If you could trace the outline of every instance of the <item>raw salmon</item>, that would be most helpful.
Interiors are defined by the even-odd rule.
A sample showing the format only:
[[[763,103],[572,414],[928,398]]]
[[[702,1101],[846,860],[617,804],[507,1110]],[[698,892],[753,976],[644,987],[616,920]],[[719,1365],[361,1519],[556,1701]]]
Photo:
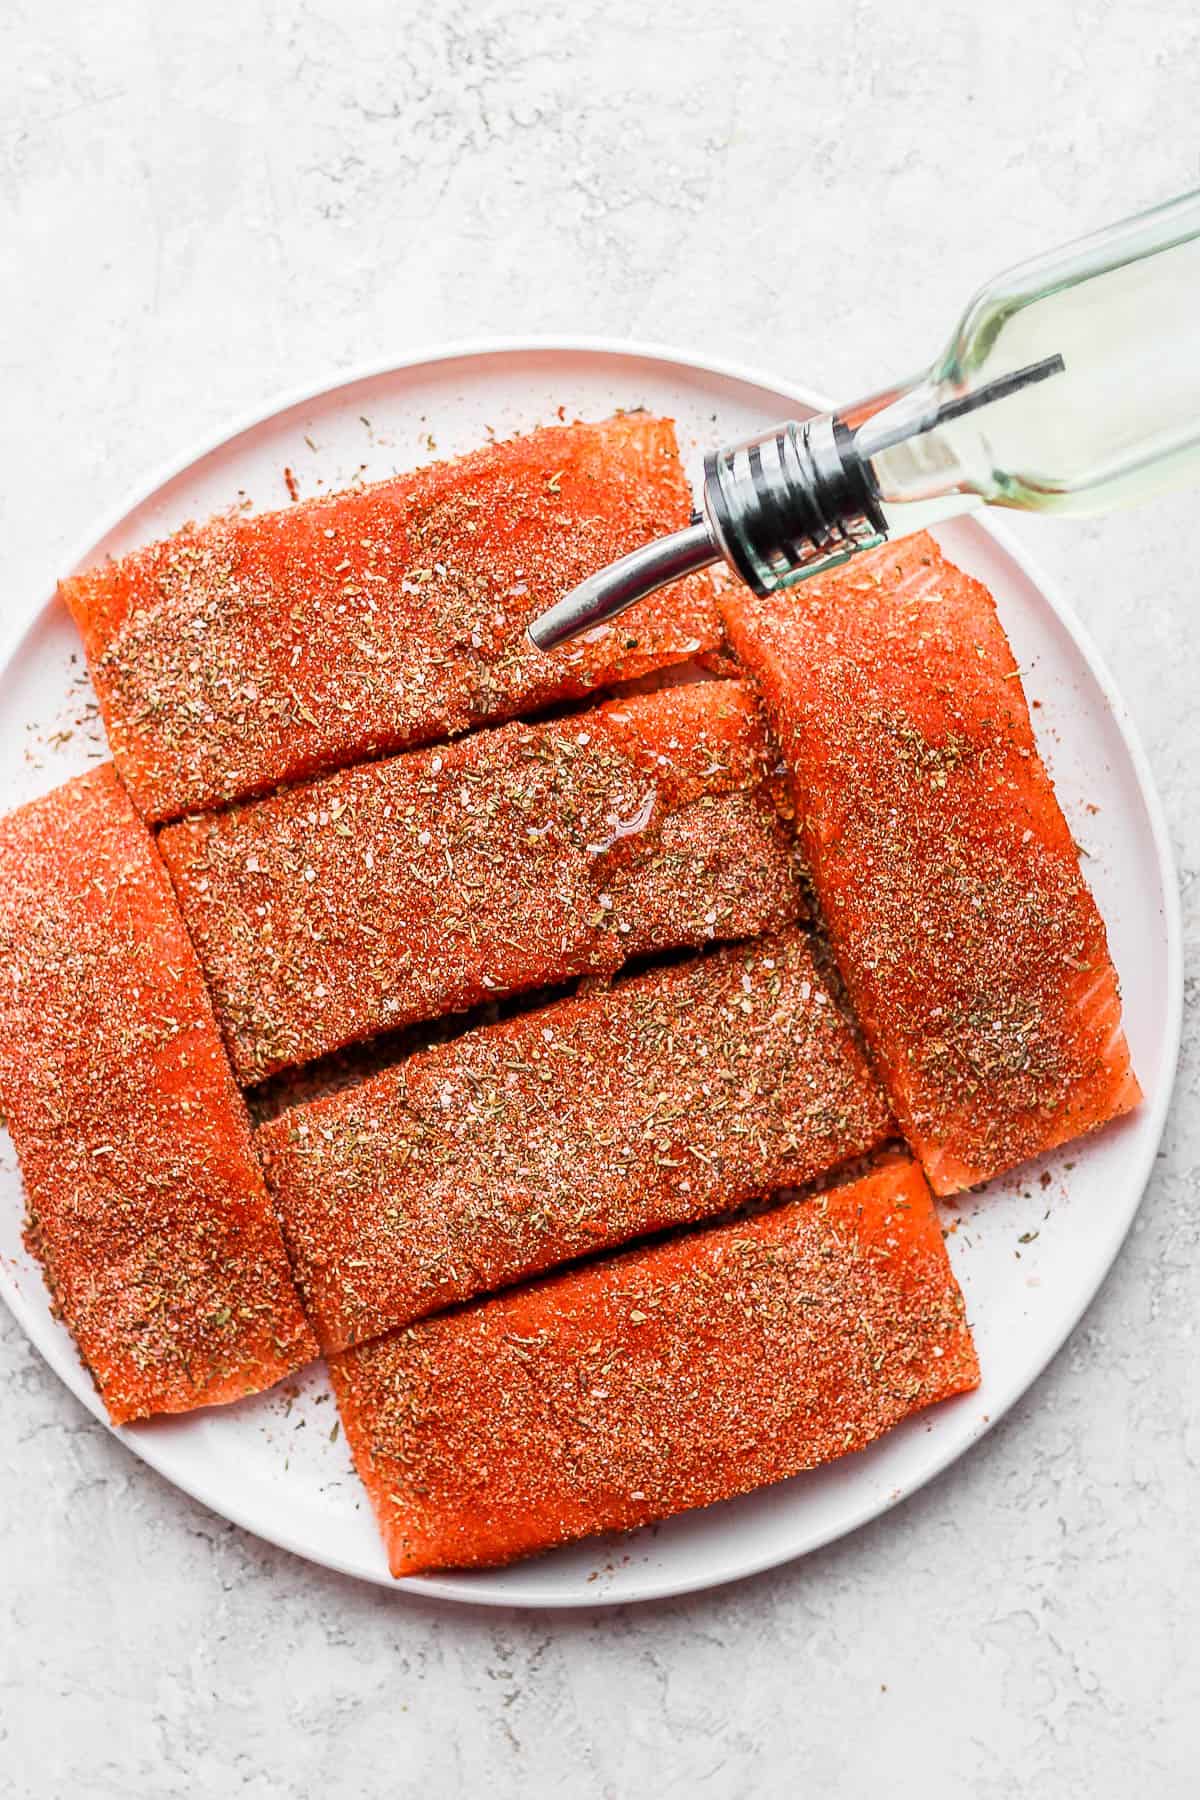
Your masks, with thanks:
[[[1078,853],[1037,750],[1018,670],[988,590],[947,561],[931,538],[922,536],[855,560],[847,569],[767,600],[732,592],[723,603],[728,630],[743,665],[756,677],[790,768],[806,860],[845,982],[899,1119],[937,1193],[952,1194],[1133,1108],[1141,1098],[1121,1024],[1119,992],[1102,919],[1080,872]]]
[[[735,1206],[769,1188],[797,1185],[878,1145],[890,1130],[888,1106],[816,968],[804,933],[794,932],[644,974],[471,1033],[341,1092],[283,1115],[259,1131],[257,1141],[306,1305],[326,1350],[338,1350],[456,1302],[595,1250]]]
[[[419,1324],[332,1358],[330,1368],[349,1442],[378,1518],[394,1575],[504,1562],[597,1532],[629,1528],[758,1488],[863,1447],[916,1410],[977,1385],[976,1356],[928,1189],[916,1165],[898,1156],[858,1181],[745,1221],[714,1226],[580,1268]]]
[[[615,557],[687,522],[691,504],[671,421],[635,412],[596,423],[546,428],[449,462],[269,514],[213,519],[62,584],[62,594],[81,631],[117,766],[142,813],[156,821],[267,790],[272,786],[557,702],[710,650],[720,641],[712,584],[703,574],[645,601],[611,626],[547,658],[527,644],[526,624],[583,577]]]
[[[223,1051],[201,975],[153,843],[109,765],[0,820],[0,1095],[21,1163],[29,1209],[28,1238],[114,1423],[231,1400],[268,1386],[318,1354],[293,1287],[280,1231],[256,1161],[247,1116]]]
[[[167,827],[158,839],[209,983],[238,1075],[245,1084],[383,1030],[588,972],[611,972],[637,952],[748,936],[792,922],[800,906],[791,868],[791,833],[775,812],[771,787],[774,762],[755,701],[745,683],[708,681],[629,698],[559,722],[511,725],[348,771],[274,797]]]

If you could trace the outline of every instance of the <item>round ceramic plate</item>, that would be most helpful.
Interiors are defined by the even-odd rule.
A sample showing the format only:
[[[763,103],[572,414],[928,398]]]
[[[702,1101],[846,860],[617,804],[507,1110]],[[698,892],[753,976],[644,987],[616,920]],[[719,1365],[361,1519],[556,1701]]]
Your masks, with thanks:
[[[977,1339],[984,1379],[979,1390],[912,1420],[866,1452],[767,1490],[626,1537],[592,1541],[507,1570],[391,1584],[461,1601],[547,1606],[624,1602],[694,1590],[764,1569],[832,1540],[893,1505],[966,1451],[1033,1381],[1081,1315],[1119,1250],[1151,1169],[1175,1075],[1182,979],[1176,888],[1158,797],[1119,694],[1065,605],[1015,548],[976,522],[958,522],[940,531],[947,552],[991,587],[1025,676],[1041,744],[1106,922],[1124,989],[1127,1031],[1147,1100],[1133,1117],[949,1208],[950,1251]],[[229,506],[280,507],[289,499],[380,477],[563,416],[593,417],[640,406],[674,416],[693,477],[707,447],[820,404],[811,393],[681,355],[624,345],[502,343],[441,350],[308,392],[241,426],[156,479],[95,534],[77,560],[83,567]],[[322,1364],[290,1385],[244,1403],[117,1431],[127,1448],[221,1515],[318,1563],[389,1585],[382,1549],[340,1431]],[[41,793],[106,754],[77,637],[52,588],[18,606],[0,653],[0,812]],[[102,1407],[21,1241],[22,1193],[10,1142],[0,1138],[0,1290],[30,1338],[87,1409],[102,1419]]]

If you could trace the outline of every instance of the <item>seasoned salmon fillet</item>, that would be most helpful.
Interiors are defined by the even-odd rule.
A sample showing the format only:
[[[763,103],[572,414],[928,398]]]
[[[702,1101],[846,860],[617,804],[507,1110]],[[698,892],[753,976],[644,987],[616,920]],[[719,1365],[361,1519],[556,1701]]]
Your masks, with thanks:
[[[217,518],[62,583],[61,592],[80,629],[117,766],[143,815],[161,821],[388,751],[457,733],[682,661],[720,643],[713,588],[704,574],[644,601],[613,625],[547,658],[527,644],[526,625],[584,576],[637,546],[687,523],[692,508],[671,421],[633,412],[602,423],[545,428],[451,461],[268,514]]]
[[[281,1235],[253,1150],[248,1118],[230,1071],[199,970],[154,843],[107,764],[0,821],[0,1097],[20,1161],[28,1203],[28,1239],[114,1423],[236,1399],[270,1385],[318,1354],[290,1276]]]
[[[754,1218],[710,1227],[575,1269],[414,1326],[331,1358],[331,1374],[350,1446],[377,1515],[393,1575],[501,1563],[597,1532],[629,1528],[758,1488],[862,1448],[915,1411],[978,1384],[976,1356],[927,1186],[914,1163],[896,1156],[860,1180]]]
[[[563,721],[508,725],[452,744],[346,770],[309,786],[164,828],[159,839],[239,1077],[246,1084],[375,1033],[588,972],[611,972],[635,953],[753,935],[794,921],[801,905],[792,872],[790,831],[775,810],[771,779],[776,757],[747,684],[724,681],[690,684],[614,702]]]
[[[1141,1096],[1122,1029],[1119,990],[1102,920],[1080,871],[1078,853],[1038,752],[1018,670],[988,590],[947,561],[932,538],[921,536],[857,559],[845,569],[766,600],[731,591],[723,605],[736,654],[758,683],[790,770],[805,856],[843,978],[900,1122],[938,1194],[953,1194],[1134,1108]]]
[[[286,1113],[258,1131],[257,1141],[307,1308],[326,1350],[338,1350],[473,1295],[647,1232],[729,1210],[766,1189],[801,1183],[880,1144],[892,1123],[885,1100],[816,968],[806,937],[797,931],[637,976],[467,1034],[336,1094]]]

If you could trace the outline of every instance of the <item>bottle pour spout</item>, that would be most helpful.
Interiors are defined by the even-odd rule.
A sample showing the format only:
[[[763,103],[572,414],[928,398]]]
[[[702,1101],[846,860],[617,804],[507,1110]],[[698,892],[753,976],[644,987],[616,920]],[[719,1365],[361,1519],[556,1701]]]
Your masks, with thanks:
[[[851,433],[839,417],[821,415],[802,424],[789,422],[707,456],[701,508],[687,528],[632,552],[582,582],[530,624],[527,635],[537,650],[548,651],[612,618],[652,592],[720,560],[756,593],[765,594],[882,540],[887,529],[876,505],[867,472],[856,456]]]
[[[528,628],[529,639],[539,651],[548,651],[620,614],[646,595],[718,561],[722,554],[705,520],[697,514],[688,527],[635,550],[586,579],[538,617]]]

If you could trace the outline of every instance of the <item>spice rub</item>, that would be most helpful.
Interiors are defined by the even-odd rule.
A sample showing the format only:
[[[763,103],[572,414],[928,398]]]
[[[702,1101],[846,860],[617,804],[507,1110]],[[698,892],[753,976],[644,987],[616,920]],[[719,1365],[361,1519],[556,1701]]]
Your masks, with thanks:
[[[692,508],[671,421],[633,412],[599,423],[545,428],[455,460],[265,515],[220,517],[62,583],[61,592],[83,636],[115,760],[140,810],[155,821],[247,796],[279,784],[560,701],[710,651],[721,641],[711,582],[702,574],[649,598],[612,625],[547,658],[527,643],[526,624],[585,576],[623,553],[687,523]]]
[[[260,1129],[256,1138],[306,1305],[325,1350],[339,1350],[425,1314],[595,1250],[733,1207],[765,1190],[803,1182],[880,1144],[891,1126],[887,1105],[816,969],[805,934],[796,931],[634,977],[471,1033],[320,1101],[295,1109]]]
[[[711,1227],[574,1270],[408,1328],[331,1359],[331,1372],[350,1446],[380,1522],[393,1575],[501,1563],[601,1531],[630,1528],[774,1482],[862,1447],[920,1408],[977,1385],[977,1360],[928,1189],[909,1159],[895,1156],[861,1180],[748,1220]]]
[[[771,598],[729,593],[722,606],[735,651],[758,683],[790,769],[803,850],[845,983],[904,1130],[939,1194],[969,1186],[1131,1109],[1141,1097],[1122,1029],[1118,985],[1102,920],[1080,872],[1078,853],[1037,750],[1018,670],[988,591],[944,559],[932,538],[921,536],[855,560],[848,568]]]
[[[789,924],[799,913],[789,830],[775,810],[771,785],[776,757],[747,684],[719,681],[677,686],[607,704],[563,721],[503,726],[448,745],[358,767],[274,797],[168,827],[159,839],[239,1077],[245,1084],[378,1032],[589,972],[611,972],[639,952],[745,937]]]
[[[219,1038],[204,984],[155,846],[107,764],[0,821],[0,1096],[21,1163],[29,1209],[28,1239],[114,1423],[231,1400],[270,1385],[318,1354],[292,1283],[280,1231],[255,1158],[249,1124]]]

